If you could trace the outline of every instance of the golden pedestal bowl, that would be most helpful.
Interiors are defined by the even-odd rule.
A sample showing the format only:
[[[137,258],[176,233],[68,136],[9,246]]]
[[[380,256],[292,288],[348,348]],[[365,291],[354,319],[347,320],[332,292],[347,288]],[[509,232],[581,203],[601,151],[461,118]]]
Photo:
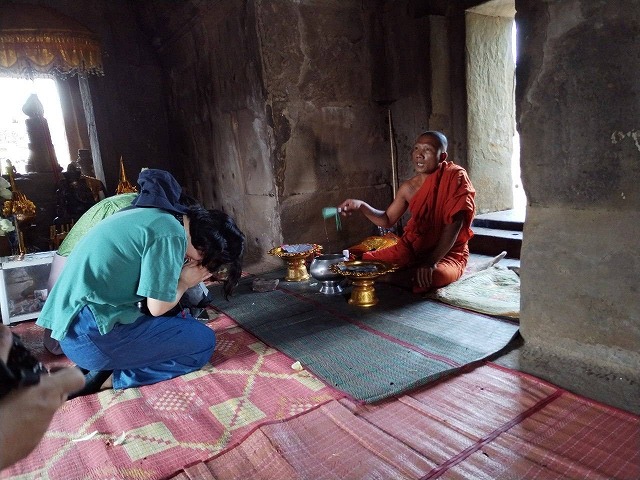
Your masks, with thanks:
[[[352,291],[348,303],[357,306],[368,307],[378,304],[378,299],[375,292],[375,281],[379,276],[387,274],[397,270],[396,266],[385,262],[377,261],[354,260],[337,263],[331,266],[331,270],[348,278],[352,281]]]
[[[296,244],[292,245],[283,245],[270,249],[268,254],[279,257],[286,261],[287,265],[287,272],[284,280],[294,282],[305,281],[309,279],[309,274],[306,267],[305,259],[313,254],[320,254],[322,251],[322,246],[315,244]]]

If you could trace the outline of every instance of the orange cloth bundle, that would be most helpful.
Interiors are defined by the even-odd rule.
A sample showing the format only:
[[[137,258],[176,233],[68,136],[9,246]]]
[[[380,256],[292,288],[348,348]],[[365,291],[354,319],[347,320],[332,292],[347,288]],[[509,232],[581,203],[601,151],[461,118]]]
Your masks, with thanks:
[[[349,256],[359,260],[364,253],[370,251],[381,250],[395,245],[398,241],[400,237],[390,232],[382,236],[372,236],[366,238],[358,244],[349,248]]]

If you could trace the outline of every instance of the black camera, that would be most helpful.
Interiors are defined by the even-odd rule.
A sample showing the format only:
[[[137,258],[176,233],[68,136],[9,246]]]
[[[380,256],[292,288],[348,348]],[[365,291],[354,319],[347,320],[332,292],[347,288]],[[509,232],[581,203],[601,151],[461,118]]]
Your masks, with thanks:
[[[9,393],[12,389],[20,387],[34,385],[39,383],[41,375],[49,373],[48,371],[31,353],[24,345],[17,334],[13,333],[13,343],[6,364],[0,360],[0,398]]]

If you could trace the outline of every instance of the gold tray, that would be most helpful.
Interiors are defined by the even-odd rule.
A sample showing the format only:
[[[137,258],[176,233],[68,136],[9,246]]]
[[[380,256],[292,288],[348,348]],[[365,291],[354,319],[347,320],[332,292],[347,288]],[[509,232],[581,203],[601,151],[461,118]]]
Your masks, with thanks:
[[[347,277],[356,278],[374,278],[397,270],[397,266],[384,262],[378,261],[354,260],[352,261],[338,262],[329,268],[334,272]]]
[[[285,244],[271,249],[267,252],[271,255],[276,256],[283,258],[300,257],[305,257],[310,255],[313,253],[321,253],[322,249],[322,246],[315,244],[297,244],[289,245]],[[293,247],[289,252],[287,249],[287,247]]]
[[[388,233],[383,236],[371,236],[366,238],[356,245],[349,247],[349,253],[360,259],[365,252],[380,250],[391,247],[397,244],[400,237],[392,233]]]

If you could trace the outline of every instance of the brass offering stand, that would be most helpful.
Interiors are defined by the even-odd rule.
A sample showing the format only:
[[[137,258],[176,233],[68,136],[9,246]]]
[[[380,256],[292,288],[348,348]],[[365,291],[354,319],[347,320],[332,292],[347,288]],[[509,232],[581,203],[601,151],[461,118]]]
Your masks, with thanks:
[[[375,281],[378,277],[392,272],[398,269],[396,266],[380,261],[373,261],[353,260],[334,264],[329,268],[334,272],[343,275],[352,281],[352,291],[348,303],[355,306],[368,307],[376,305],[379,302],[375,292]]]
[[[313,254],[320,254],[322,251],[322,246],[315,244],[298,244],[294,245],[283,245],[270,249],[268,254],[279,257],[286,261],[287,265],[287,272],[284,281],[299,282],[309,280],[309,275],[305,262],[306,258]]]
[[[24,226],[28,225],[36,216],[36,207],[34,203],[26,197],[26,195],[18,190],[15,185],[13,170],[8,173],[12,191],[12,199],[5,201],[2,209],[2,213],[4,217],[14,216],[15,220],[15,225],[18,242],[18,259],[22,260],[25,256],[27,252],[24,240],[23,231]]]

